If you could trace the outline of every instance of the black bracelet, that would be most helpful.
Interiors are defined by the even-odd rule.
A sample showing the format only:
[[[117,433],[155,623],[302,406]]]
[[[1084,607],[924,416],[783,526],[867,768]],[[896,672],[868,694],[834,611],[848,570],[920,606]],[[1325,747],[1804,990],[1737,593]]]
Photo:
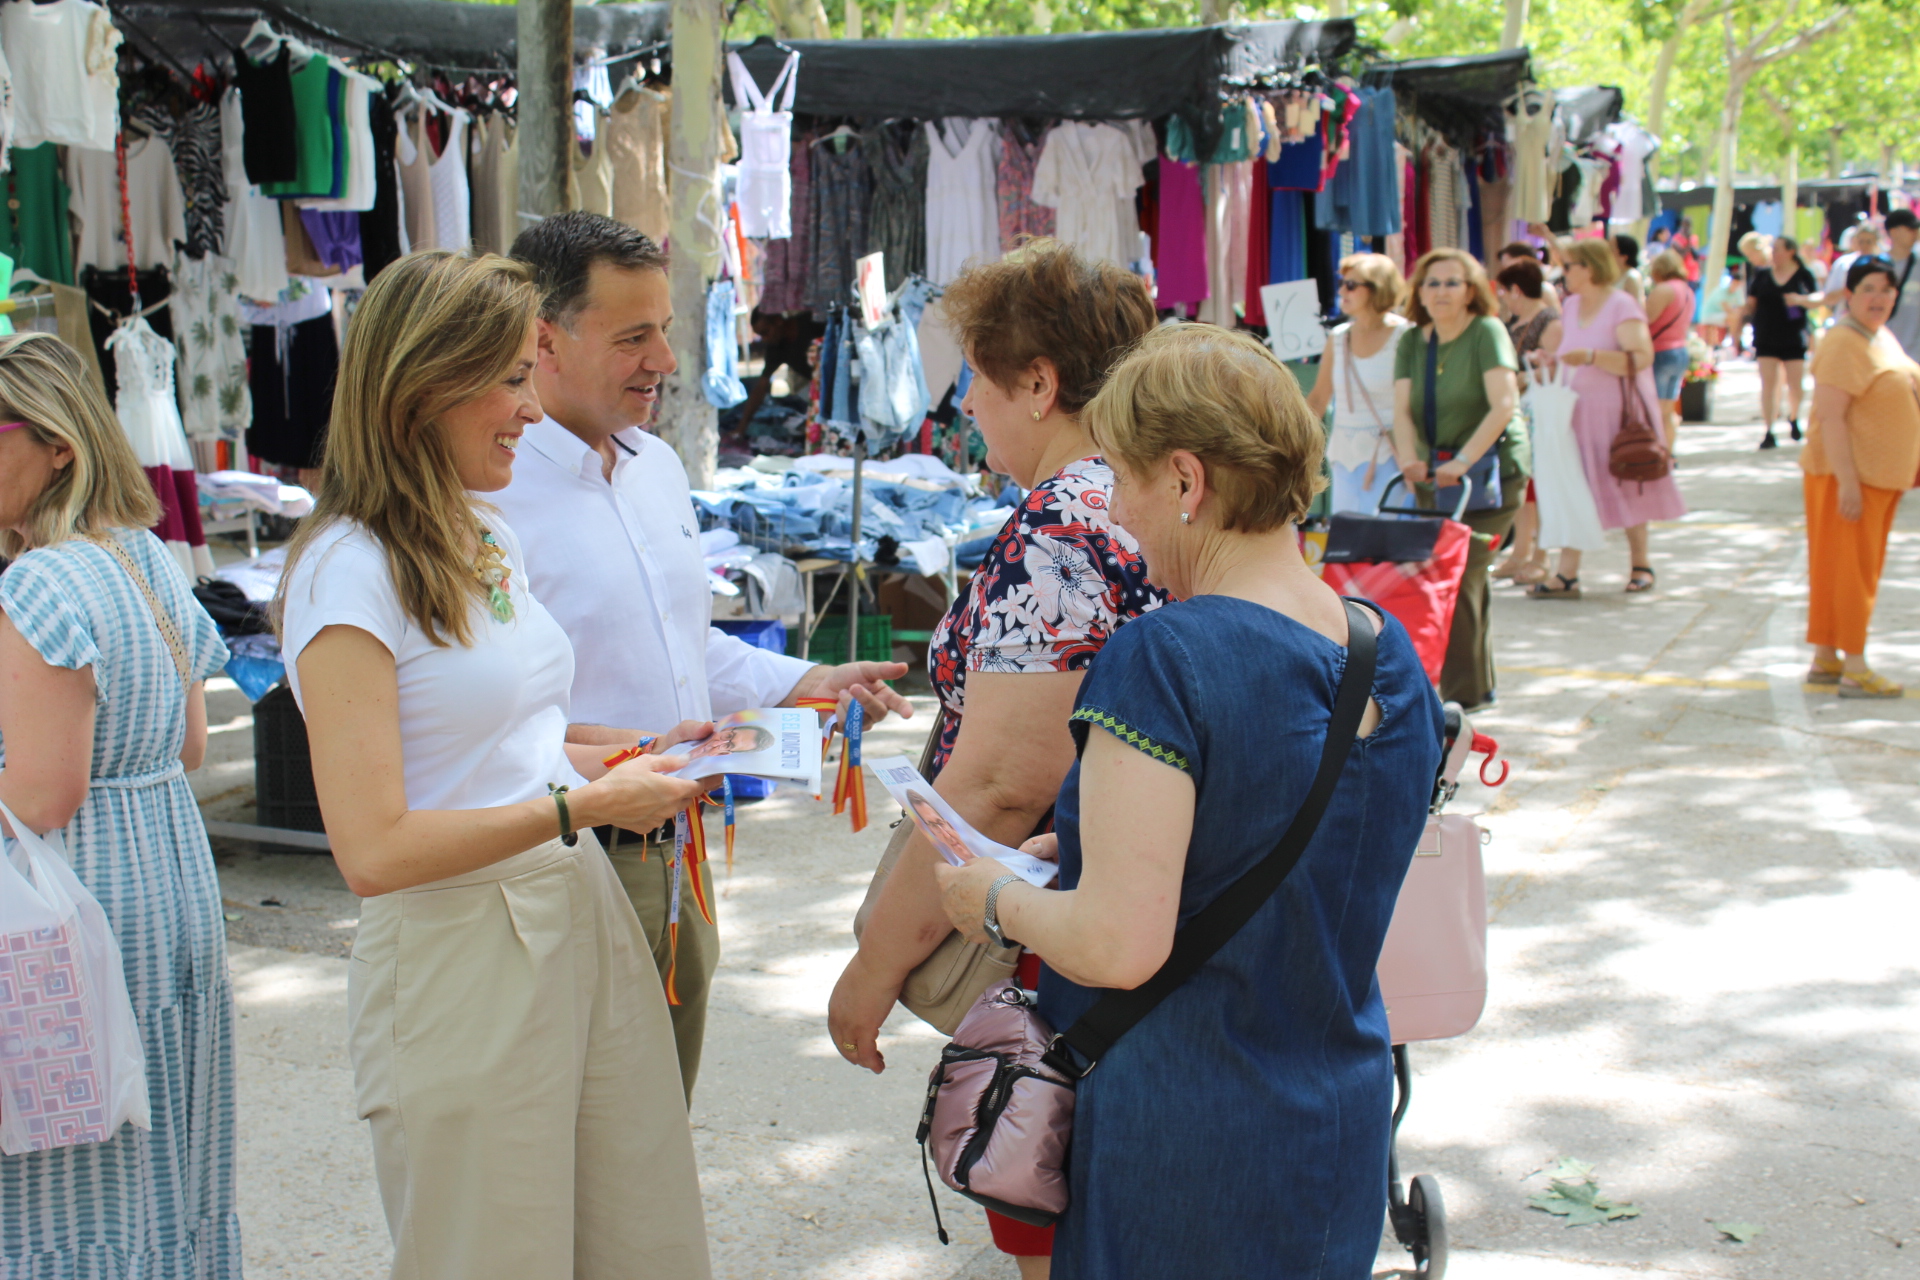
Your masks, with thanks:
[[[556,803],[563,844],[571,848],[577,845],[578,837],[573,829],[566,798],[568,787],[564,785],[556,785],[549,783],[549,793]]]

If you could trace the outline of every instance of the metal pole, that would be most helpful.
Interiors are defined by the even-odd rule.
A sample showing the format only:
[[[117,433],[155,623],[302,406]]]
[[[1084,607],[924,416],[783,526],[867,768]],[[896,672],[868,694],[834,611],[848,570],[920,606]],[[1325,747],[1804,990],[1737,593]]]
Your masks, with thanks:
[[[547,216],[567,210],[576,203],[571,197],[573,134],[572,116],[573,32],[572,0],[517,0],[518,215],[515,232]]]
[[[861,588],[865,578],[864,566],[860,558],[859,544],[861,533],[863,498],[863,466],[865,455],[864,439],[856,434],[854,445],[851,534],[853,562],[848,609],[848,662],[858,661],[858,631]]]

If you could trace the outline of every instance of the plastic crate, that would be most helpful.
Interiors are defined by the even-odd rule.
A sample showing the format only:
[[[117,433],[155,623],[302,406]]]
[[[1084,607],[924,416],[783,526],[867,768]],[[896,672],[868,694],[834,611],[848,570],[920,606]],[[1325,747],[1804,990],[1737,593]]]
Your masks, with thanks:
[[[257,821],[260,825],[294,830],[318,832],[325,831],[312,774],[309,742],[304,720],[290,689],[283,685],[268,692],[253,707]]]
[[[831,665],[847,661],[847,622],[843,612],[820,617],[813,633],[808,655],[810,660]],[[857,661],[891,662],[893,650],[893,621],[891,615],[862,615],[859,620]],[[789,656],[798,656],[798,632],[788,635],[786,650]]]

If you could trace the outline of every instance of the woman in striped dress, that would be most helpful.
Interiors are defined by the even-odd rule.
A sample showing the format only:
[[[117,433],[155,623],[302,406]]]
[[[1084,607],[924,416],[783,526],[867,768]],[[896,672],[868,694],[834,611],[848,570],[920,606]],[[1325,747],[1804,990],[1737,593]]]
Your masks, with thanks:
[[[145,1052],[152,1128],[123,1127],[110,1141],[0,1157],[0,1275],[52,1280],[224,1280],[242,1274],[234,1195],[233,1019],[218,881],[199,812],[185,775],[204,755],[207,731],[203,681],[222,667],[227,653],[170,553],[146,530],[159,516],[158,504],[119,425],[72,350],[48,334],[0,338],[0,552],[13,561],[0,577],[0,801],[35,831],[64,828],[67,855],[114,927]],[[129,564],[153,592],[152,605]]]

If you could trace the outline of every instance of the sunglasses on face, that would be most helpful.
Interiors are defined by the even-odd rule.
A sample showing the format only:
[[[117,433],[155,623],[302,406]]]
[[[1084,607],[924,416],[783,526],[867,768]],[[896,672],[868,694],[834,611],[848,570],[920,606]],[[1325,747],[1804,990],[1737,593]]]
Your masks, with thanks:
[[[1424,288],[1437,289],[1446,289],[1461,288],[1465,286],[1465,281],[1461,279],[1442,279],[1429,277],[1421,283]]]
[[[1364,280],[1348,278],[1342,278],[1339,282],[1340,289],[1344,291],[1355,291],[1365,288],[1373,288],[1372,283]]]

